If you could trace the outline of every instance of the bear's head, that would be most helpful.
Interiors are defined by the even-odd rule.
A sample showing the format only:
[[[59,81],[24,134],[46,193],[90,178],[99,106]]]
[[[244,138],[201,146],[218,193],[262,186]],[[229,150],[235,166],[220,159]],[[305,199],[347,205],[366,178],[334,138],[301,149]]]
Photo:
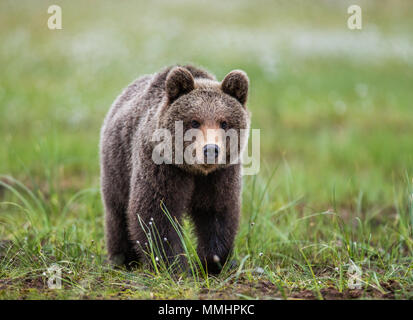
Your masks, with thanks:
[[[168,74],[165,85],[166,101],[160,116],[158,127],[171,131],[173,141],[172,146],[173,164],[178,165],[189,172],[207,174],[219,168],[225,167],[239,162],[242,153],[247,143],[250,121],[250,115],[246,105],[248,93],[249,80],[245,72],[237,69],[231,72],[220,82],[204,77],[195,77],[186,67],[175,67]]]

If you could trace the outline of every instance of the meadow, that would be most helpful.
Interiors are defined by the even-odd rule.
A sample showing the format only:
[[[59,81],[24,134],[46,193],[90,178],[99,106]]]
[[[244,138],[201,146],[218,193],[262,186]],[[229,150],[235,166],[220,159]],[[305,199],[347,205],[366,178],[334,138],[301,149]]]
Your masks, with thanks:
[[[0,299],[351,299],[413,299],[413,34],[412,3],[407,1],[188,1],[85,2],[77,1],[3,1],[0,7]],[[153,73],[168,65],[188,63],[204,67],[220,79],[233,69],[245,69],[251,82],[248,106],[252,114],[252,127],[261,130],[261,168],[257,175],[244,177],[242,216],[234,253],[238,266],[214,277],[203,274],[174,276],[162,269],[151,271],[141,268],[134,270],[116,269],[107,264],[103,228],[103,211],[99,189],[99,133],[103,119],[111,104],[122,89],[140,75]],[[347,25],[347,6],[358,3],[363,10],[363,30],[348,30]],[[49,30],[47,7],[52,4],[61,5],[63,30]],[[191,222],[185,221],[183,235],[189,260],[196,261]],[[48,288],[48,268],[55,264],[62,270],[62,289]]]

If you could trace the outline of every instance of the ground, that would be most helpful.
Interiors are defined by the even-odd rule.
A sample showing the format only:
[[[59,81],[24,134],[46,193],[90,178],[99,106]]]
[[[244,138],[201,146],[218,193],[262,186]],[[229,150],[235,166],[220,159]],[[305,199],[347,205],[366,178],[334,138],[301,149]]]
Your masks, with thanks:
[[[2,67],[0,86],[0,280],[0,299],[257,299],[411,299],[413,295],[413,175],[412,102],[413,20],[409,17],[413,4],[406,1],[353,1],[349,2],[265,1],[209,2],[195,1],[120,3],[103,2],[98,6],[78,1],[39,1],[2,1],[0,13],[0,63]],[[244,176],[242,220],[233,255],[238,267],[215,277],[203,274],[174,276],[163,270],[158,271],[113,269],[106,262],[103,232],[103,213],[99,190],[98,142],[100,126],[111,103],[126,85],[139,76],[176,63],[191,63],[207,68],[220,79],[232,69],[244,69],[252,82],[248,106],[252,113],[252,127],[261,130],[261,167],[258,176]],[[347,6],[358,3],[363,9],[363,30],[352,31],[347,28]],[[61,4],[63,12],[63,30],[48,30],[47,6]],[[62,272],[62,289],[48,289],[49,268],[56,263]],[[184,232],[188,256],[196,264],[191,223],[186,222]]]

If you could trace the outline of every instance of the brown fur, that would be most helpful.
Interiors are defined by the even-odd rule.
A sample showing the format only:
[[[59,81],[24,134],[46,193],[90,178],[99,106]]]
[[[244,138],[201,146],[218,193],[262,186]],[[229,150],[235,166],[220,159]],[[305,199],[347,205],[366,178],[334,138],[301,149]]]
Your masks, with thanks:
[[[195,117],[203,126],[205,122],[215,128],[224,119],[230,128],[236,129],[249,128],[249,114],[246,108],[246,102],[248,91],[248,77],[241,71],[234,71],[227,75],[222,83],[216,82],[215,77],[204,71],[191,66],[180,67],[168,68],[156,74],[143,76],[128,86],[113,104],[105,120],[101,133],[101,188],[106,216],[106,242],[110,260],[116,264],[129,264],[134,261],[138,262],[143,260],[144,256],[141,250],[148,240],[139,223],[138,215],[146,225],[151,221],[156,225],[161,239],[167,238],[164,259],[169,262],[184,251],[175,230],[161,209],[160,204],[163,201],[171,215],[180,221],[185,211],[194,222],[198,240],[198,254],[210,273],[217,273],[231,252],[238,225],[240,211],[241,175],[239,164],[226,164],[202,166],[196,165],[155,164],[151,159],[154,143],[150,140],[156,128],[166,128],[174,132],[174,121],[183,120],[185,131]]]

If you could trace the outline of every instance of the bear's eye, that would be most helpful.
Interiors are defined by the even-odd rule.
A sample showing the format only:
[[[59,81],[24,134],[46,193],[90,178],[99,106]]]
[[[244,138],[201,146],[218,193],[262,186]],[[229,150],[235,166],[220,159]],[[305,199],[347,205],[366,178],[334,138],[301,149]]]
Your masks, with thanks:
[[[191,123],[191,127],[194,128],[199,128],[200,127],[200,123],[197,121],[196,120],[192,120]]]
[[[228,125],[226,121],[222,121],[221,124],[221,128],[225,130],[226,128],[227,130]]]

